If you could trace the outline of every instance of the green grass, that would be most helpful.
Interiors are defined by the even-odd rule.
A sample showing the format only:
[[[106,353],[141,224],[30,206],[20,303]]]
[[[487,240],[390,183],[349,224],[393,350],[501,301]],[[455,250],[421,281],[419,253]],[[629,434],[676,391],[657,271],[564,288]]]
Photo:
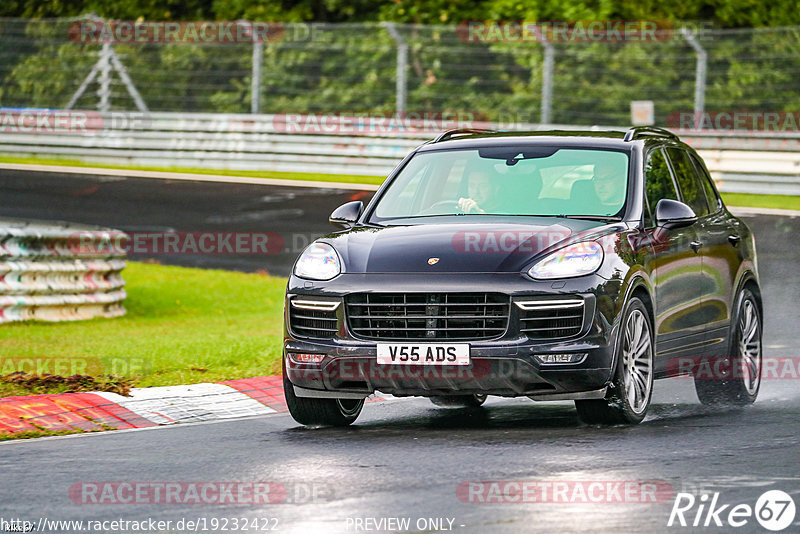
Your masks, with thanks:
[[[80,160],[53,158],[17,157],[0,154],[0,163],[26,164],[37,165],[55,165],[76,167],[117,169],[128,170],[140,170],[230,176],[239,176],[261,178],[330,182],[367,184],[376,185],[382,184],[386,177],[380,176],[344,175],[269,171],[258,171],[215,169],[183,167],[168,167],[121,165],[85,162]]]
[[[800,196],[748,194],[740,193],[722,193],[723,199],[726,205],[731,206],[752,207],[771,208],[795,210],[800,210]]]
[[[131,262],[123,272],[129,297],[124,301],[128,314],[119,318],[63,323],[19,323],[0,326],[0,375],[6,375],[24,360],[41,364],[62,365],[61,372],[55,373],[53,367],[46,370],[53,374],[89,374],[95,376],[112,374],[132,379],[135,387],[175,385],[279,374],[282,339],[282,314],[285,279],[255,274],[165,266]],[[0,383],[0,397],[28,393],[15,384]]]

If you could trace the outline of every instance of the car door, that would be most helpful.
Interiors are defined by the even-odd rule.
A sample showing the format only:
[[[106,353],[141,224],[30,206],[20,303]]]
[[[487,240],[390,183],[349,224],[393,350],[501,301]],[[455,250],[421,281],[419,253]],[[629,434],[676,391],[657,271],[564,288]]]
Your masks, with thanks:
[[[666,228],[657,227],[655,218],[657,202],[662,199],[680,200],[674,170],[668,165],[665,148],[658,148],[647,154],[645,166],[645,191],[646,199],[645,228],[655,235],[654,255],[650,269],[653,274],[656,344],[656,373],[664,372],[670,358],[689,354],[703,343],[704,329],[704,319],[699,312],[702,302],[698,288],[702,282],[702,256],[692,247],[697,241],[697,229],[695,224],[678,228]]]
[[[692,307],[692,322],[698,326],[698,339],[692,340],[702,344],[694,354],[698,355],[705,350],[710,326],[721,319],[719,303],[714,297],[725,282],[710,275],[708,269],[709,263],[705,254],[711,247],[711,234],[708,229],[713,226],[712,216],[704,186],[700,180],[690,155],[683,147],[667,147],[666,152],[677,185],[680,200],[692,208],[698,219],[692,226],[695,231],[694,239],[689,245],[700,258],[701,264],[698,276],[693,277],[693,291],[695,295]]]
[[[741,228],[741,222],[724,209],[722,202],[706,168],[696,155],[688,152],[697,179],[704,192],[709,208],[709,214],[704,218],[698,239],[702,242],[701,252],[703,261],[704,288],[706,288],[704,308],[707,321],[707,337],[708,349],[718,356],[723,356],[727,348],[727,341],[734,303],[735,281],[743,259],[740,243],[745,230]]]

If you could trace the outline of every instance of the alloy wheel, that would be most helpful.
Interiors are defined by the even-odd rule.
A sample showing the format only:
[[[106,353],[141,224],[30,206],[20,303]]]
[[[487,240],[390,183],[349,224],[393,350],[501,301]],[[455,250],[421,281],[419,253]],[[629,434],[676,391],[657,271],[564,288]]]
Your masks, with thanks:
[[[647,319],[641,311],[636,309],[629,315],[625,328],[622,354],[624,383],[627,400],[632,411],[637,414],[641,414],[648,406],[652,384],[651,378],[653,365],[653,356],[650,327]]]

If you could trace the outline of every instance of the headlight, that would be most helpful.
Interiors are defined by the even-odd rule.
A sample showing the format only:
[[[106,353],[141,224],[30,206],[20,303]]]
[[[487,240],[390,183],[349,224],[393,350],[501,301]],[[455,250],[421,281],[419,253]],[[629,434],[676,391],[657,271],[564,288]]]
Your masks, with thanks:
[[[603,251],[601,246],[594,242],[580,242],[566,247],[550,254],[533,266],[527,273],[532,277],[538,279],[549,279],[575,277],[593,273],[599,268],[603,260]]]
[[[313,243],[305,249],[296,263],[294,270],[294,274],[300,277],[315,280],[329,280],[341,273],[341,261],[337,253],[333,247],[325,243]]]

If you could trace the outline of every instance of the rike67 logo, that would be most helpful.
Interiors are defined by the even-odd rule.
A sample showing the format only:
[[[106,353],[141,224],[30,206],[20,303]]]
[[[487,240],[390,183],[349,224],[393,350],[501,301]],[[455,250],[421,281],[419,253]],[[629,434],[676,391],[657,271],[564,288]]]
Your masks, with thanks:
[[[780,490],[769,490],[762,494],[752,506],[746,503],[734,504],[720,504],[720,495],[717,491],[711,495],[704,493],[697,497],[690,493],[681,492],[677,494],[667,523],[667,527],[694,527],[694,531],[699,527],[727,527],[738,528],[752,524],[753,517],[760,526],[770,531],[781,531],[793,524],[796,512],[795,502],[789,494]]]

